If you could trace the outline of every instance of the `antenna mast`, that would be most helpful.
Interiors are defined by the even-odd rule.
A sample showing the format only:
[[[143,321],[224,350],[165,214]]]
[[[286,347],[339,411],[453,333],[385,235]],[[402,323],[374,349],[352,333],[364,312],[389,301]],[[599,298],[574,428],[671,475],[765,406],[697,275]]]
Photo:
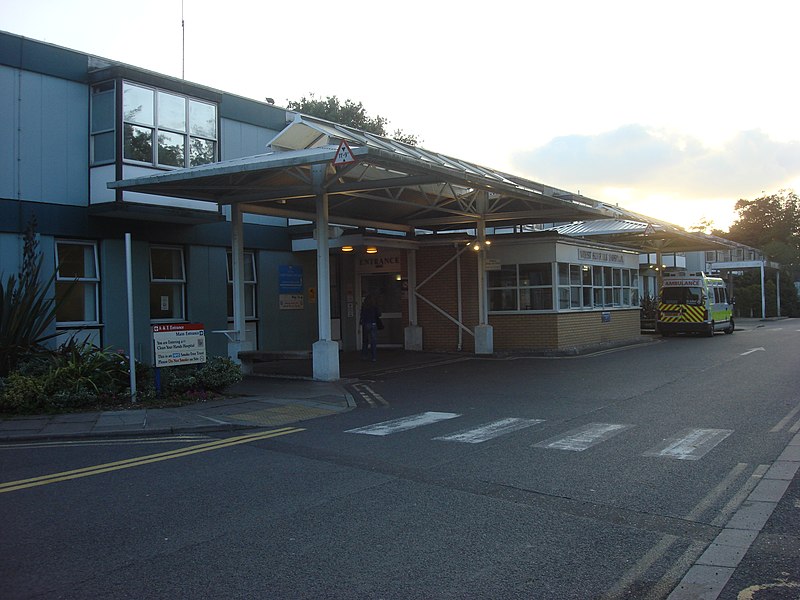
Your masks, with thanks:
[[[182,38],[182,79],[185,79],[185,32],[184,9],[184,0],[181,0],[181,16]]]

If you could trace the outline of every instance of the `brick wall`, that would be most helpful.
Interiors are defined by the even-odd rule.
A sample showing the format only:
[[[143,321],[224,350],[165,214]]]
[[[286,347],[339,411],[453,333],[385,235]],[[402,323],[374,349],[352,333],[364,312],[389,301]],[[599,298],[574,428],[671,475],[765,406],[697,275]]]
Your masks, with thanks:
[[[424,301],[418,298],[417,305],[419,323],[423,328],[423,349],[430,351],[458,351],[459,327]],[[453,260],[419,289],[420,293],[454,318],[458,317],[458,276],[457,261]],[[478,323],[477,294],[477,258],[474,252],[467,250],[460,255],[461,273],[462,321],[471,331]],[[420,249],[417,253],[417,280],[419,284],[455,255],[461,247],[449,246],[440,246]],[[462,332],[462,350],[474,353],[474,338],[470,333]]]

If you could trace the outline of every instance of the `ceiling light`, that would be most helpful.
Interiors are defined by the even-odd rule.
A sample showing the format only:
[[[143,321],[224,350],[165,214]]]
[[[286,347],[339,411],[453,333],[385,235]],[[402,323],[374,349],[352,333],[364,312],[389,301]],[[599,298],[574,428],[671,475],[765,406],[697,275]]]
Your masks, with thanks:
[[[350,245],[346,245],[341,247],[341,251],[344,252],[352,252],[354,249],[354,247]]]
[[[370,246],[366,248],[366,253],[369,254],[375,254],[379,251],[378,250],[377,248],[373,246]]]

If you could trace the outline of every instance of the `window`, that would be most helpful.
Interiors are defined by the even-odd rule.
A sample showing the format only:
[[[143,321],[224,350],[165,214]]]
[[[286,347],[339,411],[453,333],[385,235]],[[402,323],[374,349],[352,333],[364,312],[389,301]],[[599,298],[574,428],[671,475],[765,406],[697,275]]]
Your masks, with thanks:
[[[57,326],[66,326],[82,324],[99,324],[98,298],[99,276],[97,246],[92,242],[56,240],[56,318]]]
[[[113,163],[116,157],[115,140],[115,88],[113,81],[93,86],[91,92],[91,165]]]
[[[552,267],[550,263],[532,263],[528,264],[502,265],[498,271],[487,271],[489,303],[489,310],[497,312],[518,311],[551,310],[553,306],[552,293]]]
[[[186,285],[183,249],[174,247],[150,247],[150,272],[151,276],[150,293],[150,317],[152,321],[180,321],[185,320],[185,286]]]
[[[638,306],[639,301],[638,286],[638,272],[633,269],[558,263],[558,290],[559,310]]]
[[[125,160],[159,166],[177,168],[205,164],[216,161],[217,143],[217,110],[216,105],[162,90],[153,89],[123,81],[123,154]]]
[[[256,278],[255,257],[253,252],[245,251],[243,255],[244,259],[244,291],[245,319],[256,319],[256,286],[257,282]],[[227,314],[229,319],[233,319],[233,280],[232,253],[228,250],[227,257]]]

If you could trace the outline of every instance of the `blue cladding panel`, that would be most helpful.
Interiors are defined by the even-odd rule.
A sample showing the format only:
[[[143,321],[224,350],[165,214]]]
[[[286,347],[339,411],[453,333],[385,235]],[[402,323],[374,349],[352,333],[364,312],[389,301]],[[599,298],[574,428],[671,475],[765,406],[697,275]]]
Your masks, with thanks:
[[[19,194],[23,199],[61,204],[88,205],[88,88],[84,85],[23,71],[20,82],[21,97],[18,121],[21,132],[19,154]]]
[[[277,131],[256,126],[241,122],[228,119],[221,119],[221,159],[225,160],[260,154],[267,152],[266,144],[277,134]]]
[[[0,66],[0,140],[3,140],[0,144],[0,197],[7,198],[16,198],[17,167],[16,152],[17,135],[16,131],[17,111],[17,77],[18,71]]]

